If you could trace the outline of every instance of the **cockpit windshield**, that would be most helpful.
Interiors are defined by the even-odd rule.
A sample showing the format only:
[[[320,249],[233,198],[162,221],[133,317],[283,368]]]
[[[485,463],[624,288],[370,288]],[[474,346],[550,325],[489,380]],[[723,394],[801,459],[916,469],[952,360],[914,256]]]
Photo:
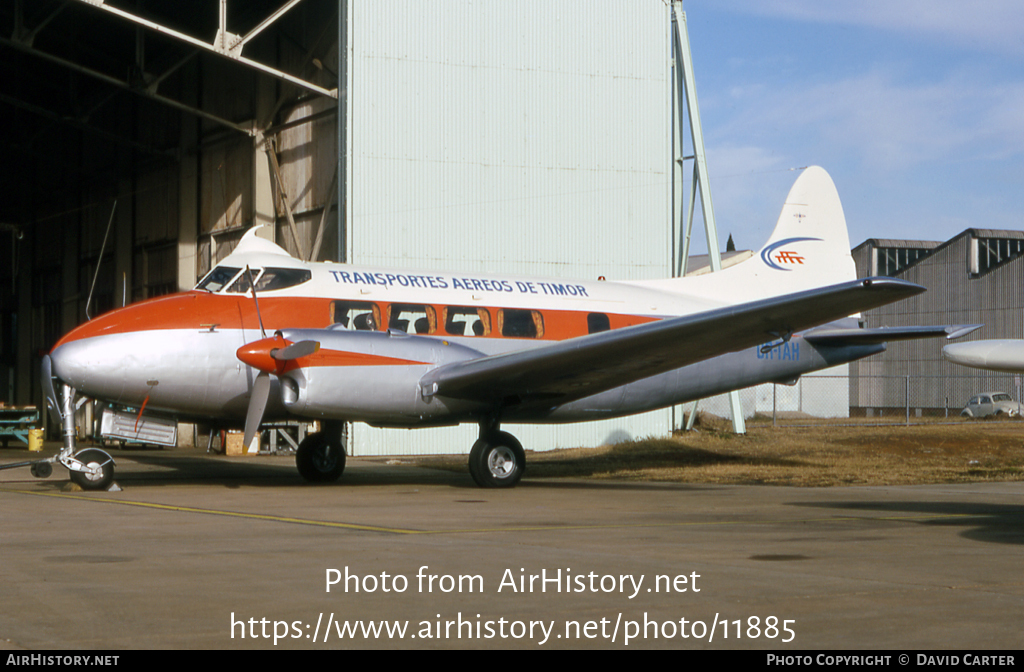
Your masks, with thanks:
[[[283,268],[268,267],[264,269],[258,268],[250,268],[252,279],[255,284],[257,292],[270,291],[296,286],[311,280],[311,271],[307,269]],[[250,281],[249,274],[243,269],[222,266],[217,266],[195,288],[213,292],[244,293],[250,290]],[[234,278],[234,283],[229,282]]]
[[[211,292],[218,292],[233,278],[238,274],[242,269],[223,266],[216,266],[196,287],[196,289]]]

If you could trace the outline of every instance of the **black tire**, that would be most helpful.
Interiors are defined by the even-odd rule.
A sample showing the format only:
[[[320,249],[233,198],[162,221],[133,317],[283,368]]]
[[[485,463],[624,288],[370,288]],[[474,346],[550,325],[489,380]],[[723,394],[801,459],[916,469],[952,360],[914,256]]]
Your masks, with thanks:
[[[481,479],[477,466],[480,461],[479,453],[487,448],[488,444],[484,439],[480,439],[474,443],[471,450],[468,463],[469,472],[474,482],[480,487],[487,487],[486,483]]]
[[[319,432],[308,436],[300,443],[296,453],[296,466],[301,476],[306,480],[313,483],[335,482],[342,474],[346,463],[346,456],[340,437],[333,440],[324,432]]]
[[[111,457],[102,450],[94,449],[85,449],[73,455],[76,459],[89,466],[101,466],[101,473],[98,475],[72,470],[69,473],[71,481],[78,485],[84,490],[107,490],[114,479],[114,463]]]
[[[47,462],[37,462],[31,466],[30,470],[32,475],[36,478],[44,479],[48,477],[52,474],[52,465]]]
[[[498,432],[477,441],[472,448],[469,459],[469,472],[478,486],[488,488],[510,488],[517,484],[525,472],[526,463],[525,452],[514,436],[505,432]]]

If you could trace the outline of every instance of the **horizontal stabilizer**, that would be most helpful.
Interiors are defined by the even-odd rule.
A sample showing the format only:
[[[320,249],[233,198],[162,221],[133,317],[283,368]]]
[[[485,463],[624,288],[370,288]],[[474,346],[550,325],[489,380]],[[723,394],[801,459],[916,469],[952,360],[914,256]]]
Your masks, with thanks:
[[[858,328],[824,328],[805,333],[803,339],[813,344],[829,346],[868,345],[897,341],[941,337],[951,340],[964,336],[975,331],[984,325],[932,325],[928,326],[884,327],[866,329]]]
[[[531,403],[557,405],[724,354],[733,352],[921,293],[926,288],[895,278],[869,278],[604,332],[561,341],[551,345],[448,364],[428,372],[419,382],[423,394],[518,404]]]

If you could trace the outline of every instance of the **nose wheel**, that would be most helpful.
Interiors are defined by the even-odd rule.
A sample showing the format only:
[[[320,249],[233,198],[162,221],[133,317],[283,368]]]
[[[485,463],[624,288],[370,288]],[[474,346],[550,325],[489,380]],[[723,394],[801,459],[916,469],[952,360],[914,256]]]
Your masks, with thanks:
[[[111,456],[99,449],[86,449],[77,453],[69,459],[60,461],[69,468],[70,479],[84,490],[107,490],[113,482],[114,474],[114,462]]]
[[[106,490],[111,487],[114,477],[114,459],[104,451],[93,448],[86,449],[76,452],[76,431],[74,417],[76,407],[74,403],[75,389],[63,383],[59,411],[63,434],[63,447],[55,459],[68,469],[71,481],[84,490]],[[36,465],[33,469],[33,475],[42,478],[49,466]],[[48,368],[44,366],[44,379],[50,375]]]

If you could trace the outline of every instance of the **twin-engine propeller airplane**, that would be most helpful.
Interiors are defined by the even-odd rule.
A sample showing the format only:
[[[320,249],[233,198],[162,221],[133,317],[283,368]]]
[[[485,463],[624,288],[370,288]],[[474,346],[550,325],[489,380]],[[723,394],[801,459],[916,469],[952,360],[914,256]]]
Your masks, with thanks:
[[[499,429],[502,422],[565,423],[634,414],[771,381],[792,383],[802,374],[883,352],[887,340],[960,335],[966,329],[952,326],[864,329],[850,315],[923,292],[923,287],[891,278],[856,279],[843,210],[832,180],[822,168],[811,167],[800,176],[790,192],[770,240],[758,254],[721,272],[691,277],[635,282],[575,281],[502,275],[420,272],[301,261],[252,232],[191,291],[140,302],[92,319],[64,336],[43,361],[44,383],[61,382],[62,399],[49,384],[50,405],[63,424],[64,447],[56,458],[83,488],[106,488],[113,479],[113,459],[95,447],[75,453],[74,400],[76,393],[113,404],[244,426],[247,446],[264,419],[301,418],[320,421],[323,430],[307,437],[297,450],[297,469],[309,481],[334,481],[344,470],[343,422],[358,421],[385,427],[425,427],[477,423],[481,431],[469,454],[469,473],[482,488],[515,486],[526,467],[524,449],[513,436]]]

